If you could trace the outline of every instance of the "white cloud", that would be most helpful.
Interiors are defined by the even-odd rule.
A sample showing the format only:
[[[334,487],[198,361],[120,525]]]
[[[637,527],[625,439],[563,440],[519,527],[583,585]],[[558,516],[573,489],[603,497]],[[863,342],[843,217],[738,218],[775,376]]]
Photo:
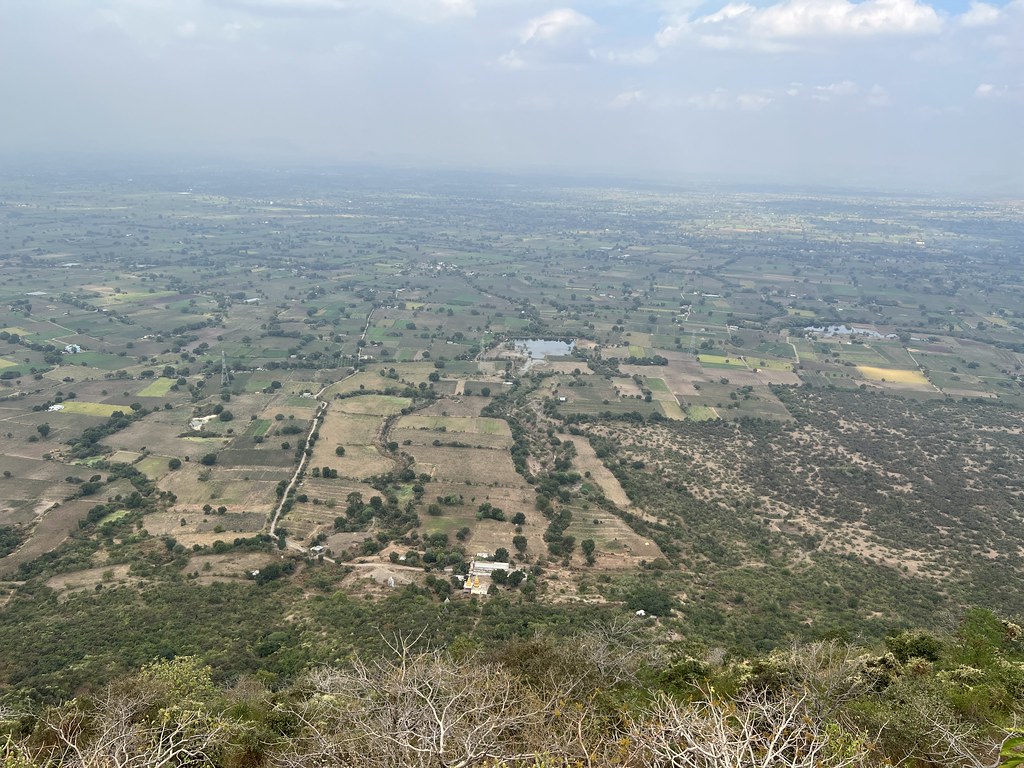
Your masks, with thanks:
[[[812,94],[812,98],[819,101],[831,101],[838,98],[855,95],[860,91],[860,87],[855,83],[845,79],[844,81],[815,87]]]
[[[353,3],[346,0],[210,0],[213,4],[226,6],[255,12],[286,15],[342,11],[349,10],[353,7]]]
[[[974,92],[974,97],[982,99],[997,99],[1002,98],[1010,94],[1010,89],[1005,85],[999,86],[989,83],[981,83],[976,88]]]
[[[758,7],[745,2],[732,2],[714,12],[701,16],[685,18],[667,26],[658,33],[655,41],[664,48],[690,36],[710,47],[753,47],[765,50],[782,50],[788,41],[810,38],[860,37],[930,34],[939,32],[943,22],[933,7],[917,0],[863,0],[857,3],[846,0],[783,0],[773,5]]]
[[[476,15],[475,0],[206,0],[210,3],[260,14],[284,16],[300,16],[358,11],[372,11],[394,16],[409,17],[425,20],[450,17],[471,17]]]
[[[612,109],[623,109],[632,105],[643,102],[646,98],[642,90],[632,90],[619,93],[612,100],[609,105]]]
[[[733,101],[726,90],[720,88],[708,93],[696,94],[690,97],[686,101],[687,105],[700,110],[722,110],[728,108]]]
[[[587,29],[595,25],[594,21],[588,17],[570,8],[555,9],[548,13],[530,20],[521,36],[521,43],[550,43],[574,33]]]
[[[476,8],[473,0],[441,0],[441,7],[453,15],[472,16],[476,16]]]
[[[197,34],[198,28],[197,24],[191,20],[178,25],[176,29],[178,36],[185,38],[192,38]]]
[[[771,91],[743,92],[735,94],[724,88],[718,88],[712,91],[691,95],[682,102],[685,106],[702,111],[720,111],[729,110],[758,111],[763,109],[775,101],[775,98]]]
[[[659,58],[659,50],[653,46],[648,45],[640,48],[625,50],[612,50],[595,52],[594,57],[612,64],[631,66],[649,66],[655,64]]]
[[[774,101],[772,97],[762,93],[741,93],[736,98],[737,105],[741,110],[750,111],[755,111],[760,110],[766,107]]]
[[[889,105],[891,101],[888,91],[881,85],[875,84],[869,91],[866,98],[867,105],[875,107],[883,107]]]
[[[980,27],[991,26],[1001,21],[1002,13],[1000,9],[987,3],[981,2],[972,2],[969,9],[959,17],[959,23],[966,27]]]
[[[515,71],[524,69],[528,66],[526,62],[517,51],[513,49],[498,57],[498,64],[504,68]]]

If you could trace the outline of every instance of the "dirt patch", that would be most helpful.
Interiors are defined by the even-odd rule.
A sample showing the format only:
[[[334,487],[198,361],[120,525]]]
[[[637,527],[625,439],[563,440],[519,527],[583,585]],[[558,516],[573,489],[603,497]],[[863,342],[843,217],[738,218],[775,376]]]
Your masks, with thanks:
[[[606,497],[622,509],[629,509],[633,504],[617,479],[597,456],[589,441],[584,437],[574,437],[569,439],[575,446],[577,455],[573,461],[576,468],[581,474],[590,473],[590,479],[600,487]]]
[[[97,500],[82,499],[47,506],[38,519],[30,537],[21,547],[0,561],[0,574],[8,575],[14,572],[21,564],[29,562],[40,556],[57,548],[67,539],[71,531],[77,529],[78,522],[85,517],[90,509],[97,504]]]

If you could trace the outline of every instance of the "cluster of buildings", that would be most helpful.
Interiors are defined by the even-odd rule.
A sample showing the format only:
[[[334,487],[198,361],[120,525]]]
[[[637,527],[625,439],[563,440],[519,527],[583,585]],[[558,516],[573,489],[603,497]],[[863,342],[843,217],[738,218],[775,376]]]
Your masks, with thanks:
[[[499,570],[510,572],[517,569],[509,563],[489,560],[479,559],[489,555],[485,553],[478,553],[477,558],[471,561],[469,571],[463,583],[463,590],[464,594],[481,595],[487,595],[491,582],[491,575],[494,571]]]

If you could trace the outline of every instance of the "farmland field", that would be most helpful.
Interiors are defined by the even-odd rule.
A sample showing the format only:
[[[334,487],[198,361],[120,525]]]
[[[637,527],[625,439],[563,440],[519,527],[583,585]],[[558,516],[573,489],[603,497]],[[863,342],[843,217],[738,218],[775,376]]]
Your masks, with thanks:
[[[137,393],[137,396],[144,397],[162,397],[168,394],[172,385],[174,385],[174,380],[167,378],[158,378]]]
[[[0,180],[0,437],[0,529],[7,554],[0,556],[0,628],[9,607],[94,600],[139,607],[156,591],[242,590],[298,633],[323,606],[385,597],[444,618],[444,597],[486,623],[491,612],[579,602],[625,617],[630,590],[656,593],[671,609],[656,620],[696,658],[712,648],[769,650],[796,638],[883,637],[896,626],[937,626],[967,606],[981,604],[1018,617],[1024,608],[1020,536],[1024,362],[1020,208],[1015,202],[743,190],[555,188],[458,176],[394,176],[394,184],[362,174],[231,174],[210,170],[166,176],[39,176]],[[229,652],[197,647],[226,679],[243,679],[265,656],[291,675],[307,658],[263,625],[239,627]],[[457,583],[477,554],[501,552],[524,579],[462,604]],[[560,356],[531,361],[518,341],[562,342]],[[69,675],[107,674],[90,655],[64,660]],[[347,636],[350,626],[316,626],[316,638]],[[144,646],[154,659],[178,652],[155,641]]]
[[[99,403],[76,401],[66,401],[60,405],[64,406],[60,411],[75,414],[82,414],[107,417],[118,411],[125,411],[125,406],[112,405]]]
[[[857,369],[865,378],[875,381],[885,381],[903,384],[910,384],[924,386],[929,386],[930,382],[920,371],[912,370],[906,370],[890,369],[859,365],[858,364]]]

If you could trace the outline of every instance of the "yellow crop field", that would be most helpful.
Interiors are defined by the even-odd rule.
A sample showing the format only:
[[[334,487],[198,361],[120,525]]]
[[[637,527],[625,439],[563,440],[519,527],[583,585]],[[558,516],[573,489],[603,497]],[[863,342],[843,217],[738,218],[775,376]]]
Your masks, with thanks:
[[[17,365],[17,363],[1,358],[0,359],[0,369],[10,367]]]
[[[930,382],[920,371],[903,369],[890,369],[858,365],[857,369],[865,378],[876,381],[881,381],[929,386]]]
[[[69,400],[62,403],[64,412],[110,417],[115,411],[120,411],[126,413],[130,413],[131,409],[127,406],[121,405],[112,405],[100,403],[85,402],[76,400]]]

